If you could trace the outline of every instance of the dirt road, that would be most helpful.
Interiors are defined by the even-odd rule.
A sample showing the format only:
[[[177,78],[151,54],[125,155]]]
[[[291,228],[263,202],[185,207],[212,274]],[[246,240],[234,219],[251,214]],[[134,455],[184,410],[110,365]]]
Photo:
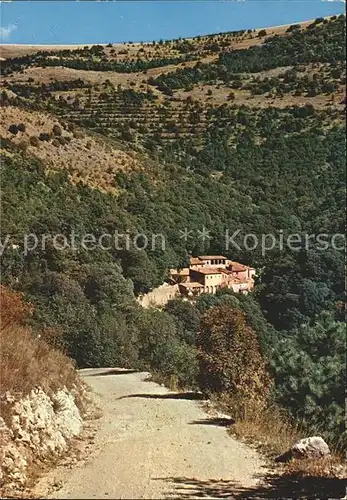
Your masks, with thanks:
[[[133,499],[196,498],[233,498],[233,491],[254,486],[258,483],[257,476],[265,473],[264,463],[254,450],[228,436],[224,420],[212,417],[203,411],[198,395],[187,393],[181,394],[173,393],[155,383],[144,381],[147,374],[103,369],[82,371],[82,375],[96,394],[97,402],[105,412],[99,422],[99,429],[95,439],[96,451],[82,466],[61,472],[60,482],[63,488],[51,494],[50,498],[80,499],[85,498]]]

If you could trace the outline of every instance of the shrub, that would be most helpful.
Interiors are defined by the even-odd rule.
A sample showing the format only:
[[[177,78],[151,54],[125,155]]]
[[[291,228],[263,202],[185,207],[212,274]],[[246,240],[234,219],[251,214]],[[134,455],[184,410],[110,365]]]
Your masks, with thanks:
[[[183,387],[191,387],[196,385],[196,379],[198,366],[196,352],[196,348],[188,345],[180,340],[180,335],[175,320],[168,313],[152,309],[148,309],[143,313],[139,327],[139,356],[142,362],[142,367],[146,369],[150,369],[161,376],[165,382],[173,378],[175,379],[178,386]]]
[[[52,131],[53,135],[57,136],[61,136],[62,135],[62,131],[60,126],[58,125],[54,125]]]
[[[17,144],[18,151],[19,149],[21,152],[25,152],[26,151],[28,146],[28,142],[23,140],[21,141]]]
[[[242,414],[247,403],[248,408],[252,405],[258,409],[266,405],[270,388],[270,378],[266,369],[266,364],[261,354],[258,340],[254,330],[246,324],[245,317],[241,311],[234,309],[228,305],[221,305],[210,310],[203,316],[197,338],[197,343],[199,350],[199,382],[202,390],[214,393],[228,393],[232,395],[235,414]]]
[[[196,340],[195,338],[197,330],[198,330],[200,321],[200,314],[198,309],[189,302],[185,301],[180,298],[176,298],[169,301],[165,307],[165,311],[176,318],[176,321],[180,324],[182,333],[182,338],[186,343],[194,345]]]
[[[26,128],[25,124],[24,123],[20,123],[17,128],[19,129],[17,130],[23,133],[25,132]]]
[[[34,136],[31,136],[29,139],[29,141],[30,145],[34,147],[38,147],[39,145],[39,141],[38,137]]]
[[[289,27],[286,32],[289,33],[295,31],[300,30],[301,26],[298,24],[294,25],[289,26]]]
[[[266,30],[260,30],[258,34],[258,37],[263,37],[267,35],[267,34]]]
[[[1,99],[2,102],[4,103],[8,101],[9,99],[8,94],[7,92],[3,90],[0,95]]]
[[[65,145],[69,143],[70,142],[70,138],[62,136],[59,136],[54,139],[57,141],[58,141],[60,145]]]
[[[197,387],[198,362],[197,357],[197,352],[195,348],[184,343],[180,342],[176,339],[171,339],[168,343],[159,345],[156,350],[153,364],[151,368],[155,374],[159,373],[163,381],[174,390],[187,388],[191,389]]]
[[[64,387],[71,388],[76,382],[76,372],[72,361],[67,359],[63,353],[53,349],[42,339],[40,334],[35,334],[28,328],[27,323],[33,310],[31,304],[25,302],[22,294],[15,292],[4,286],[0,286],[1,313],[0,332],[1,363],[0,368],[1,392],[9,391],[25,395],[36,387],[40,387],[48,393]],[[0,414],[4,419],[10,415],[6,403],[0,403]]]
[[[33,306],[29,303],[24,301],[24,297],[23,293],[19,292],[15,292],[9,289],[3,285],[0,285],[1,310],[0,321],[0,326],[1,330],[8,327],[12,324],[23,325],[26,323],[33,311]]]
[[[38,137],[40,141],[49,141],[51,139],[51,135],[49,133],[43,132],[41,133],[40,133],[39,137]]]
[[[18,131],[18,126],[14,124],[11,124],[8,129],[8,131],[14,135],[17,135]]]
[[[58,138],[54,138],[52,142],[52,145],[56,147],[60,147],[61,144],[60,143],[57,139]]]

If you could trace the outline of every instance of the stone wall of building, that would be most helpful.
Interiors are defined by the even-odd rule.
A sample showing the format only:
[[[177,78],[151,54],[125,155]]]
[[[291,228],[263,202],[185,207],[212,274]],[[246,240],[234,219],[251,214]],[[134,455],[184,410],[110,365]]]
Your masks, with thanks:
[[[138,299],[141,305],[146,308],[152,306],[164,306],[170,300],[174,298],[179,295],[179,284],[172,285],[164,283],[147,294],[142,296]]]

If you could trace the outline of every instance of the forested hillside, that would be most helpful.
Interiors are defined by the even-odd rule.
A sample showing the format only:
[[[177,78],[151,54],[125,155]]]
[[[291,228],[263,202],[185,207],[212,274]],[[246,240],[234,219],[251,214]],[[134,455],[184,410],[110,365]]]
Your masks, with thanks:
[[[210,318],[221,318],[217,335],[222,357],[231,351],[228,339],[255,353],[247,369],[258,363],[256,394],[263,391],[269,401],[285,408],[289,415],[317,429],[335,444],[343,442],[343,384],[345,367],[343,333],[344,269],[343,238],[345,223],[344,16],[284,28],[269,35],[265,31],[233,33],[136,46],[136,56],[119,53],[118,47],[106,46],[32,54],[5,60],[1,95],[3,124],[1,173],[2,195],[2,282],[23,293],[35,306],[31,327],[44,332],[49,342],[63,349],[82,366],[118,366],[150,369],[181,385],[220,393],[240,386],[241,399],[247,398],[230,363],[224,371],[207,339],[216,333]],[[216,296],[202,295],[194,304],[175,299],[162,309],[142,309],[136,298],[165,281],[170,267],[185,267],[190,255],[221,254],[257,268],[257,285],[248,297],[221,291]],[[106,249],[81,247],[80,238],[84,235],[100,236],[117,232],[123,235],[122,244]],[[253,249],[243,243],[249,233],[261,243],[263,235],[275,235],[277,244],[265,251],[260,244]],[[134,242],[137,236],[161,235],[165,243],[138,250]],[[296,235],[297,246],[279,245],[280,235]],[[237,231],[237,246],[229,245],[227,235]],[[72,245],[71,234],[77,235],[77,246]],[[124,245],[125,234],[130,244]]]

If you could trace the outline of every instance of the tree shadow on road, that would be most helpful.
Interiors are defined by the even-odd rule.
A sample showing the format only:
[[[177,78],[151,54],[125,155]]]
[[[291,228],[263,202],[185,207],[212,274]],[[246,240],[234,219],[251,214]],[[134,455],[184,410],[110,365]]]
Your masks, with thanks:
[[[136,373],[139,371],[132,369],[111,369],[107,371],[102,371],[94,373],[83,375],[86,377],[103,376],[118,375],[122,375]]]
[[[285,475],[270,475],[263,479],[263,485],[252,488],[244,488],[234,481],[224,480],[201,480],[193,478],[178,477],[168,478],[165,479],[173,489],[167,494],[166,498],[170,499],[178,498],[184,500],[189,500],[202,498],[259,499],[271,498],[280,499],[336,499],[343,498],[346,492],[346,481],[341,479],[302,477],[287,474]]]
[[[219,417],[214,417],[210,418],[195,420],[189,423],[191,425],[208,425],[212,426],[229,427],[235,423],[235,420],[231,418]]]
[[[174,393],[152,394],[132,394],[124,396],[118,399],[131,398],[135,398],[156,399],[163,399],[186,400],[204,400],[207,398],[203,394],[196,392],[183,392],[181,393]]]

